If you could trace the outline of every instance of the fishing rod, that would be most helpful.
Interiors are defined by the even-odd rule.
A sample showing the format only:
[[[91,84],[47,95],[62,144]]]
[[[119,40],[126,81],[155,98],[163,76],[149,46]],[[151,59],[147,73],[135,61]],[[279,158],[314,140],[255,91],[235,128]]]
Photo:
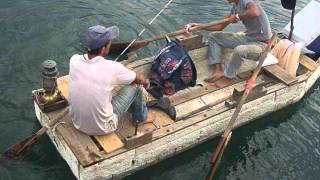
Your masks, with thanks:
[[[135,39],[133,39],[130,43],[120,54],[115,60],[115,61],[119,61],[118,60],[120,57],[121,56],[126,52],[137,39],[141,37],[141,36],[146,30],[146,28],[143,28]],[[154,18],[149,21],[148,25],[151,25],[160,15],[174,0],[169,0],[169,1],[159,12]]]

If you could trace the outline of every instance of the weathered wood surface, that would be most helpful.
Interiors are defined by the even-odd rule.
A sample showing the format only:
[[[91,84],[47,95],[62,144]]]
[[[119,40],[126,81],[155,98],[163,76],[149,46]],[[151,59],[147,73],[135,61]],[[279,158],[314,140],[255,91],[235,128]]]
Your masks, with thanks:
[[[231,98],[232,94],[233,94],[234,88],[244,88],[246,81],[242,81],[240,82],[221,89],[219,89],[210,93],[205,94],[196,98],[185,102],[175,106],[177,113],[177,119],[183,119],[194,113],[199,112],[199,110],[203,110],[208,108],[214,105],[222,102],[230,98]],[[264,75],[261,75],[257,78],[256,85],[272,81],[268,77]]]
[[[96,145],[89,136],[75,129],[68,115],[63,118],[55,125],[54,129],[57,134],[64,139],[81,165],[85,167],[101,159],[101,155],[100,151]],[[53,119],[61,110],[57,111],[56,111],[48,113],[47,116],[48,119]]]
[[[130,113],[126,113],[125,117],[121,120],[119,121],[118,128],[117,132],[123,137],[121,138],[129,138],[133,136],[134,136],[136,127],[132,122],[131,119],[131,115],[128,114]],[[138,133],[142,134],[146,132],[152,131],[156,129],[156,126],[152,123],[145,123],[147,124],[142,124],[138,125]]]
[[[89,166],[83,166],[80,162],[76,161],[76,155],[69,145],[68,141],[62,138],[61,134],[57,133],[56,137],[59,137],[58,141],[65,142],[66,146],[71,148],[67,151],[59,150],[61,147],[56,146],[60,153],[66,153],[62,155],[68,162],[77,178],[86,179],[104,178],[108,179],[120,177],[160,161],[182,151],[192,147],[200,143],[221,133],[225,126],[227,121],[231,116],[234,110],[225,106],[223,98],[231,98],[234,87],[244,88],[245,81],[241,81],[229,87],[220,90],[214,89],[207,90],[202,89],[203,94],[199,95],[190,96],[182,101],[177,101],[171,100],[177,108],[178,116],[186,118],[177,122],[173,122],[165,113],[155,110],[159,118],[154,123],[147,125],[151,127],[139,127],[138,131],[144,131],[145,128],[154,130],[151,143],[146,144],[130,150],[123,148],[106,154],[101,151],[96,154],[91,149],[91,156],[100,158],[94,163]],[[262,86],[260,90],[265,93],[263,97],[258,96],[245,104],[243,109],[240,113],[239,121],[235,126],[239,126],[249,122],[254,119],[271,112],[298,101],[319,77],[320,71],[318,67],[314,72],[308,72],[297,77],[294,85],[288,86],[283,83],[261,79],[257,81],[257,84]],[[200,54],[195,53],[194,56],[199,57],[196,61],[204,67],[207,54],[207,48],[202,48]],[[121,136],[133,134],[135,128],[127,117],[125,123],[127,133],[123,131]],[[136,70],[142,69],[150,66],[152,59],[148,59],[148,61],[129,64],[131,65],[136,63]],[[181,93],[181,97],[190,94],[196,89],[204,88],[200,87],[190,88]],[[199,109],[203,111],[189,116],[186,111],[195,112]],[[209,71],[200,74],[202,79]],[[190,101],[188,107],[186,101]],[[266,77],[263,74],[259,77]],[[119,126],[124,126],[120,122]],[[206,107],[208,109],[200,109]]]
[[[191,87],[186,90],[180,91],[178,92],[174,95],[170,97],[169,98],[172,104],[175,106],[179,105],[183,103],[199,97],[216,91],[219,90],[218,88],[209,84],[205,83],[203,86],[199,86]],[[245,79],[238,79],[232,83],[232,85],[237,84],[241,82],[245,81]]]
[[[289,85],[295,82],[296,80],[297,79],[293,77],[289,74],[283,69],[278,65],[276,63],[275,65],[271,65],[263,67],[263,70],[267,72],[271,75],[287,85]]]
[[[305,67],[309,70],[311,71],[315,71],[318,66],[318,64],[316,62],[305,55],[301,55],[300,58],[300,59],[299,63]]]
[[[136,135],[129,137],[124,138],[125,146],[127,149],[132,149],[139,146],[149,143],[152,141],[153,130],[148,130],[141,132],[142,131],[138,131]]]
[[[112,134],[97,136],[94,137],[101,146],[106,153],[110,153],[116,150],[120,149],[124,147],[124,143],[122,141],[118,136],[116,133],[110,133]]]
[[[120,138],[116,136],[110,136],[96,136],[94,137],[97,141],[107,153],[109,153],[123,147]],[[158,119],[164,117],[164,113],[155,112],[158,117],[153,124],[149,124],[139,125],[138,130],[139,134],[146,131],[154,130],[157,128],[163,127],[173,123],[173,121],[169,118],[165,118],[165,121]],[[124,122],[120,122],[121,126],[119,129],[119,134],[123,137],[133,136],[135,130],[135,126],[131,124],[127,118]],[[58,88],[68,101],[69,97],[69,77],[67,74],[66,76],[60,77],[57,79]],[[145,69],[150,69],[149,66],[153,59],[148,57],[147,59],[135,62],[128,65],[129,68],[135,68],[135,71],[141,72]],[[206,64],[206,61],[202,60],[202,61],[198,60],[204,58],[208,55],[205,53],[198,53],[199,50],[189,53],[198,63],[198,68],[207,67],[203,64]],[[206,52],[207,48],[203,48],[199,51]],[[147,70],[146,72],[141,74],[148,74]],[[203,73],[203,71],[198,71]],[[111,139],[112,141],[107,141]],[[110,142],[116,143],[114,144]]]
[[[213,92],[218,90],[220,89],[207,83],[203,83],[203,85],[201,86],[189,87],[188,89],[177,92],[177,93],[170,97],[169,98],[172,104],[172,105],[176,106],[180,104],[199,97]],[[251,71],[247,71],[239,74],[237,79],[234,81],[232,83],[229,87],[233,88],[234,87],[233,85],[246,81],[250,76],[251,75]],[[205,74],[205,76],[201,76],[200,78],[203,79],[209,74]]]
[[[161,160],[174,155],[182,151],[190,148],[206,140],[207,138],[216,136],[219,133],[221,133],[226,124],[226,120],[233,114],[233,110],[230,110],[202,121],[193,126],[190,126],[182,130],[159,139],[140,147],[122,154],[116,158],[107,159],[98,165],[94,165],[82,170],[82,176],[88,178],[94,174],[98,174],[102,177],[107,177],[112,174],[116,177],[123,176],[124,172],[119,169],[125,169],[130,172],[133,170],[137,170],[157,162]],[[272,112],[274,106],[273,102],[275,93],[266,97],[260,99],[260,100],[247,105],[241,113],[241,120],[237,124],[246,123],[242,120],[251,120],[252,115],[261,116],[266,113]],[[257,110],[253,104],[255,103],[259,103],[265,106],[265,108]],[[198,118],[196,116],[192,118]]]
[[[181,130],[189,126],[197,123],[204,120],[209,117],[223,112],[231,108],[225,107],[225,100],[230,98],[232,97],[233,89],[236,88],[244,88],[245,84],[245,82],[241,82],[232,86],[221,89],[219,91],[210,93],[200,97],[200,98],[196,99],[194,100],[198,100],[201,99],[202,103],[203,101],[202,107],[199,105],[194,107],[196,108],[194,109],[206,107],[207,109],[192,115],[184,120],[179,121],[175,123],[175,127],[170,128],[170,125],[167,129],[171,128],[170,131],[168,133],[166,129],[156,131],[154,134],[154,138],[157,138],[166,134],[173,133],[179,130]],[[272,80],[266,76],[261,75],[257,79],[256,86],[267,84]],[[280,87],[275,88],[274,86],[266,87],[264,90],[266,94],[269,94],[275,91],[285,87],[287,86],[283,85]],[[197,118],[194,120],[190,120],[194,117],[202,116],[201,114],[205,112],[211,112],[211,110],[213,114],[203,114],[205,118]],[[182,113],[178,116],[182,116],[185,114],[190,114],[188,113],[183,111],[184,106],[183,105],[181,108],[180,106]],[[190,108],[194,106],[193,103],[191,106],[189,103]],[[185,106],[187,106],[188,102],[185,102]],[[179,112],[180,113],[181,112],[177,110],[177,112]],[[251,99],[251,101],[253,100],[255,99]],[[219,108],[217,109],[214,108]]]
[[[100,177],[110,178],[124,175],[124,169],[128,170],[132,169],[137,170],[150,164],[158,161],[171,155],[168,150],[175,149],[175,153],[190,147],[195,143],[199,143],[209,137],[209,133],[203,133],[208,131],[217,127],[221,127],[221,123],[216,122],[215,125],[210,125],[200,126],[198,122],[193,124],[198,124],[197,126],[193,126],[192,124],[177,131],[176,132],[184,132],[184,135],[178,136],[174,136],[166,135],[170,137],[168,137],[161,135],[162,138],[157,138],[157,133],[161,133],[161,131],[156,131],[153,138],[159,140],[159,142],[155,142],[147,145],[142,146],[138,149],[125,152],[111,158],[105,160],[95,165],[85,168],[80,167],[80,172],[82,178],[87,178],[91,179],[95,178]],[[225,119],[233,113],[229,110],[221,103],[211,108],[210,114],[206,111],[198,114],[185,121],[181,121],[174,123],[178,128],[182,124],[186,122],[197,121],[201,123],[207,122],[211,119],[220,116],[225,115]],[[285,90],[287,86],[278,82],[277,84],[267,88],[271,91],[276,91],[280,89],[284,89],[283,92],[287,92]],[[255,110],[245,111],[247,113],[252,113],[248,116],[240,116],[245,120],[238,123],[246,123],[247,118],[251,118],[257,113],[256,108]],[[275,99],[274,97],[270,96],[258,102],[264,102],[260,105],[266,105],[263,103],[269,102]],[[285,102],[286,99],[279,98],[282,95],[279,94],[278,102]],[[307,79],[307,76],[303,76],[297,79],[302,81]],[[193,127],[194,129],[188,133],[186,133],[188,127]],[[204,120],[199,121],[199,117],[203,117]],[[267,108],[268,112],[271,112],[270,108]],[[173,138],[177,141],[171,142]],[[249,107],[255,107],[250,105],[246,105]],[[205,127],[207,131],[202,128],[201,127]],[[196,136],[190,139],[190,136]],[[165,128],[171,127],[170,125]],[[251,102],[254,104],[257,102]],[[262,109],[266,111],[266,108]],[[144,152],[144,155],[141,154]],[[285,97],[283,93],[283,97]],[[177,133],[170,133],[173,134]]]
[[[63,138],[63,137],[55,133],[54,129],[48,129],[46,132],[49,137],[56,148],[57,150],[65,161],[66,161],[70,168],[72,172],[78,180],[79,178],[80,180],[80,164],[78,160],[72,151],[69,146]],[[41,111],[37,104],[38,103],[34,103],[35,111],[37,118],[42,126],[43,126],[48,123],[49,120],[47,115]]]
[[[219,132],[219,128],[222,132],[227,119],[231,117],[233,110],[227,110],[223,103],[215,106],[210,110],[211,116],[203,112],[185,121],[186,122],[197,119],[201,117],[205,119],[204,121],[200,121],[181,130],[163,137],[153,142],[136,149],[135,152],[129,151],[126,157],[125,161],[130,164],[122,163],[124,164],[119,163],[125,159],[119,158],[119,161],[112,161],[112,164],[117,164],[117,168],[111,173],[115,173],[113,177],[120,177],[124,175],[124,172],[118,172],[118,168],[137,170],[166,158],[181,151],[192,147],[196,144],[200,143],[208,138],[217,135]],[[304,94],[303,88],[304,84],[303,83],[307,79],[307,75],[298,77],[298,81],[303,84],[297,85],[287,92],[287,86],[281,83],[276,84],[268,87],[267,91],[270,91],[270,94],[246,104],[240,114],[239,120],[236,125],[237,126],[243,125],[253,119],[274,111],[274,109],[278,108],[277,103],[281,102],[291,103],[293,102],[285,97],[295,97],[299,95],[296,99],[301,98],[300,94]],[[108,173],[103,170],[111,163],[106,160],[98,167],[94,167],[95,172],[101,175],[105,173],[107,178]],[[83,177],[88,177],[92,169],[90,167],[87,169],[83,169]],[[283,89],[284,94],[276,93],[279,89]],[[174,124],[184,123],[182,120]],[[257,104],[262,106],[254,106]],[[175,138],[175,142],[171,140]],[[219,113],[217,109],[221,110]],[[131,159],[131,161],[127,159]],[[258,108],[263,107],[265,108]]]
[[[164,127],[168,126],[174,123],[174,121],[164,112],[158,109],[156,109],[152,108],[150,111],[151,113],[155,113],[156,117],[156,118],[153,123],[156,128],[156,129],[160,129]]]
[[[177,36],[176,35],[176,40],[179,44],[183,46],[184,48],[185,49],[189,51],[189,50],[198,49],[206,45],[203,42],[203,36],[199,33],[193,33],[191,34],[185,34]]]

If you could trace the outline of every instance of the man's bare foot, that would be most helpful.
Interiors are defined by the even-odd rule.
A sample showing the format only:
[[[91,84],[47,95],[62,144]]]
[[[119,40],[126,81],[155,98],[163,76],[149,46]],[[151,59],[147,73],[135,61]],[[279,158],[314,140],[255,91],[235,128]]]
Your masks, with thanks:
[[[213,73],[212,76],[209,77],[204,79],[204,82],[211,83],[215,82],[224,76],[224,73],[222,72],[215,72],[217,73]]]
[[[142,122],[138,123],[141,124],[151,123],[156,119],[156,115],[152,112],[148,112],[147,119]]]
[[[214,83],[214,87],[215,86],[218,88],[223,88],[231,84],[232,84],[233,80],[233,79],[228,78],[224,76],[223,77],[219,79],[219,80]]]

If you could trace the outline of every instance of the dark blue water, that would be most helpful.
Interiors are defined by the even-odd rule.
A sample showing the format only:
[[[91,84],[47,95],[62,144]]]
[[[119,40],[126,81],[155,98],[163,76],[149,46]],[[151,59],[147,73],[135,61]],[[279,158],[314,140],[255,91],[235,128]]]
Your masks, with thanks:
[[[154,25],[147,25],[148,21],[156,14],[167,1],[141,0],[126,1],[122,0],[72,0],[1,0],[0,5],[0,121],[0,153],[13,143],[17,142],[40,128],[34,113],[31,90],[40,87],[40,64],[48,58],[57,61],[61,74],[68,74],[68,62],[71,55],[82,51],[79,41],[86,28],[92,25],[101,24],[106,26],[115,25],[119,26],[121,30],[119,41],[131,41],[143,27],[147,28],[144,38],[177,30],[190,22],[207,22],[220,19],[228,12],[229,7],[226,1],[212,0],[176,0],[159,18]],[[320,150],[319,146],[320,114],[320,96],[319,81],[301,102],[258,120],[235,131],[217,173],[217,179],[320,179]],[[69,168],[50,142],[48,137],[43,137],[23,161],[6,161],[0,165],[0,179],[8,180],[15,179],[39,180],[46,179],[74,179]],[[209,169],[209,161],[212,151],[217,143],[216,139],[153,166],[126,178],[130,179],[203,179]],[[280,5],[280,0],[265,0],[261,2],[269,17],[273,30],[280,30],[289,20],[290,11],[282,9]],[[147,56],[155,54],[160,46],[157,42],[140,51],[139,56]],[[297,4],[297,11],[307,4],[310,0],[299,0]]]

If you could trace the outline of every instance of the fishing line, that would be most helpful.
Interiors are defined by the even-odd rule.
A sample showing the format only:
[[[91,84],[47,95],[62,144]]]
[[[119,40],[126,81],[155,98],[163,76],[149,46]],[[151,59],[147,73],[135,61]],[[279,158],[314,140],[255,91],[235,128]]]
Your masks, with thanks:
[[[137,39],[141,37],[141,36],[146,30],[146,28],[143,28],[135,39],[133,39],[130,43],[121,53],[115,60],[115,62],[118,61],[118,60],[120,57],[121,56],[126,52]],[[152,18],[148,24],[149,25],[151,25],[158,17],[167,7],[168,9],[168,7],[173,1],[174,0],[170,0],[159,12],[153,19]]]

